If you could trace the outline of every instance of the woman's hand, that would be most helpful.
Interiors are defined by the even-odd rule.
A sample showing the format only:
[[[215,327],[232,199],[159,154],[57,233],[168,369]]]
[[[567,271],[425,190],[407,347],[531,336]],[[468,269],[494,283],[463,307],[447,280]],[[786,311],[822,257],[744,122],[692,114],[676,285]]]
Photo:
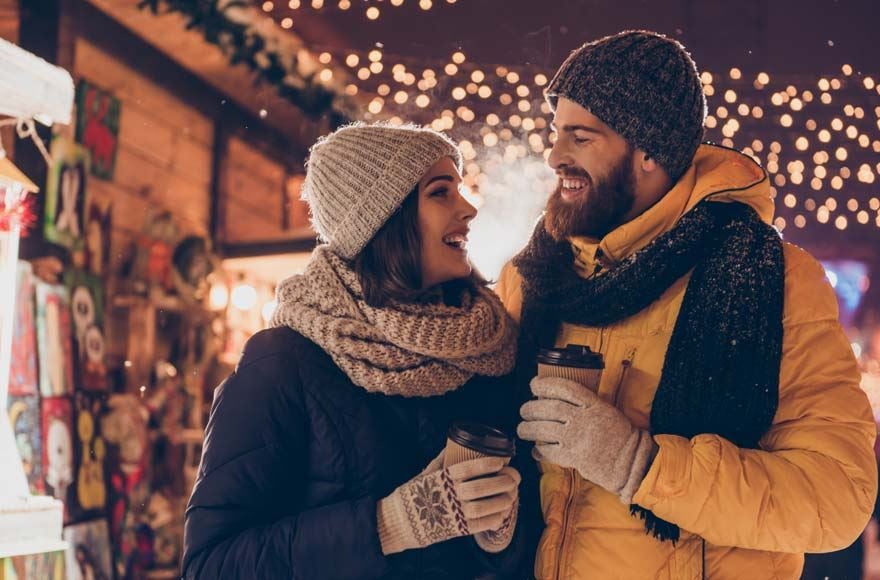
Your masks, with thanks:
[[[390,554],[426,546],[453,538],[499,530],[510,517],[518,497],[519,474],[513,469],[505,466],[506,458],[482,457],[431,471],[427,470],[399,487],[387,497],[378,502],[377,511],[378,527],[383,553]]]

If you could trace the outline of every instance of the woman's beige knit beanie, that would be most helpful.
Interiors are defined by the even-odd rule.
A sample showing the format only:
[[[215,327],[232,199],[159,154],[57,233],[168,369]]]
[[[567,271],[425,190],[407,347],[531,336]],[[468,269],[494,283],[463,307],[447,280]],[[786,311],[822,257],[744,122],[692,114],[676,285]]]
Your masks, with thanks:
[[[311,148],[303,190],[303,198],[309,202],[314,229],[336,254],[346,259],[354,258],[394,213],[428,170],[443,157],[451,157],[461,171],[462,160],[458,147],[445,135],[431,129],[414,125],[402,125],[354,123],[343,127],[321,139]]]

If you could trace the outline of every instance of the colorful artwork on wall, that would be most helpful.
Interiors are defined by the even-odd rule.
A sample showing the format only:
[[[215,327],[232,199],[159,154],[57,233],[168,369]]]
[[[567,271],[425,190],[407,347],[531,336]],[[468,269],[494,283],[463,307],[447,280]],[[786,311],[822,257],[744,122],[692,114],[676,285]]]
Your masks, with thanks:
[[[104,514],[107,506],[106,461],[106,445],[100,430],[100,418],[104,404],[102,395],[79,391],[74,397],[74,483],[68,495],[69,500],[68,505],[71,519],[75,521],[91,518]]]
[[[75,250],[81,247],[84,241],[86,209],[88,205],[88,197],[87,180],[90,161],[88,150],[62,136],[56,136],[52,142],[50,151],[52,162],[47,180],[44,220],[44,234],[47,240]]]
[[[87,211],[83,263],[84,268],[100,277],[104,277],[109,273],[112,226],[112,205],[108,203],[101,203],[93,199],[89,204]]]
[[[76,138],[91,154],[92,161],[91,170],[94,175],[100,178],[109,180],[113,178],[118,142],[121,103],[115,96],[83,79],[77,87],[77,105]]]
[[[65,552],[61,551],[10,557],[0,560],[0,577],[4,580],[63,580],[67,578],[65,571]]]
[[[25,396],[10,396],[8,403],[8,414],[31,493],[35,495],[45,495],[45,483],[43,477],[43,472],[39,398],[35,395],[27,395]]]
[[[50,397],[68,394],[73,391],[72,336],[68,291],[64,286],[51,285],[37,280],[36,287],[36,320],[38,348],[40,395]]]
[[[21,261],[18,264],[16,298],[16,306],[13,329],[9,391],[10,395],[36,395],[38,382],[37,367],[37,348],[35,318],[35,289],[32,268],[29,262]]]
[[[111,564],[111,550],[107,520],[100,519],[68,526],[64,528],[63,539],[69,544],[66,554],[67,579],[79,579],[112,580],[113,576]]]
[[[65,502],[65,521],[69,521],[67,505],[68,488],[73,482],[73,462],[74,456],[72,430],[72,403],[68,397],[51,397],[41,399],[41,413],[43,469],[47,493],[52,496]]]
[[[102,433],[107,442],[110,471],[109,488],[111,536],[114,549],[114,564],[118,578],[129,578],[140,577],[154,563],[153,540],[153,531],[143,522],[150,494],[148,474],[150,437],[148,428],[149,412],[137,396],[127,395],[111,395],[108,402],[108,412],[102,417],[101,424]]]
[[[99,277],[83,270],[71,269],[65,276],[65,281],[70,297],[73,326],[73,338],[76,385],[88,390],[103,390],[107,388],[107,372],[104,359],[105,349],[103,327],[103,316],[104,308],[102,283]]]

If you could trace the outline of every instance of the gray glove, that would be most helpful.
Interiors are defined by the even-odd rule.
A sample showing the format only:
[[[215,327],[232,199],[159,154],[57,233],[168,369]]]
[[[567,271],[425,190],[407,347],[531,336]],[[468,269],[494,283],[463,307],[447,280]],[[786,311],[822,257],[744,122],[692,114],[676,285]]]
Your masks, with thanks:
[[[536,442],[535,448],[543,460],[562,466],[576,469],[582,477],[619,496],[622,502],[629,504],[651,465],[658,447],[648,432],[634,427],[618,409],[602,400],[591,390],[571,380],[553,377],[535,377],[531,382],[531,391],[540,399],[526,402],[520,410],[523,420],[518,427],[518,434],[523,439]]]
[[[516,501],[520,476],[513,468],[505,467],[506,459],[486,457],[462,462],[443,469],[434,469],[443,463],[436,460],[422,473],[399,487],[387,497],[379,501],[377,507],[377,523],[383,553],[387,555],[405,550],[423,547],[453,538],[471,535],[502,528]]]

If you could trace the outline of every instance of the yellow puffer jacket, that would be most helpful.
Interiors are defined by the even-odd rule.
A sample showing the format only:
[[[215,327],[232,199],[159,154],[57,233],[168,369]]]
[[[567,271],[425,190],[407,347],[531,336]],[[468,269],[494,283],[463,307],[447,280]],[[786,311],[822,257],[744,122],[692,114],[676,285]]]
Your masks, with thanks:
[[[633,501],[678,526],[683,530],[677,545],[655,540],[617,497],[580,477],[575,471],[542,463],[541,498],[546,528],[539,548],[535,573],[538,579],[783,579],[800,578],[804,552],[830,552],[846,546],[859,536],[871,513],[878,483],[873,449],[875,426],[849,342],[838,323],[836,299],[820,264],[803,250],[785,243],[784,334],[777,413],[758,450],[740,449],[717,435],[701,435],[689,440],[678,436],[656,435],[659,452]],[[602,262],[611,265],[647,245],[703,199],[748,203],[769,223],[773,210],[766,173],[746,155],[704,144],[680,182],[655,206],[599,241],[572,238],[578,273],[589,277],[597,263],[597,248]],[[604,354],[606,366],[598,394],[618,407],[637,427],[648,428],[651,407],[666,351],[688,281],[687,276],[668,289],[659,300],[635,316],[604,328],[562,325],[556,344],[582,343]],[[502,272],[497,290],[513,317],[518,320],[522,304],[521,278],[510,263]]]

